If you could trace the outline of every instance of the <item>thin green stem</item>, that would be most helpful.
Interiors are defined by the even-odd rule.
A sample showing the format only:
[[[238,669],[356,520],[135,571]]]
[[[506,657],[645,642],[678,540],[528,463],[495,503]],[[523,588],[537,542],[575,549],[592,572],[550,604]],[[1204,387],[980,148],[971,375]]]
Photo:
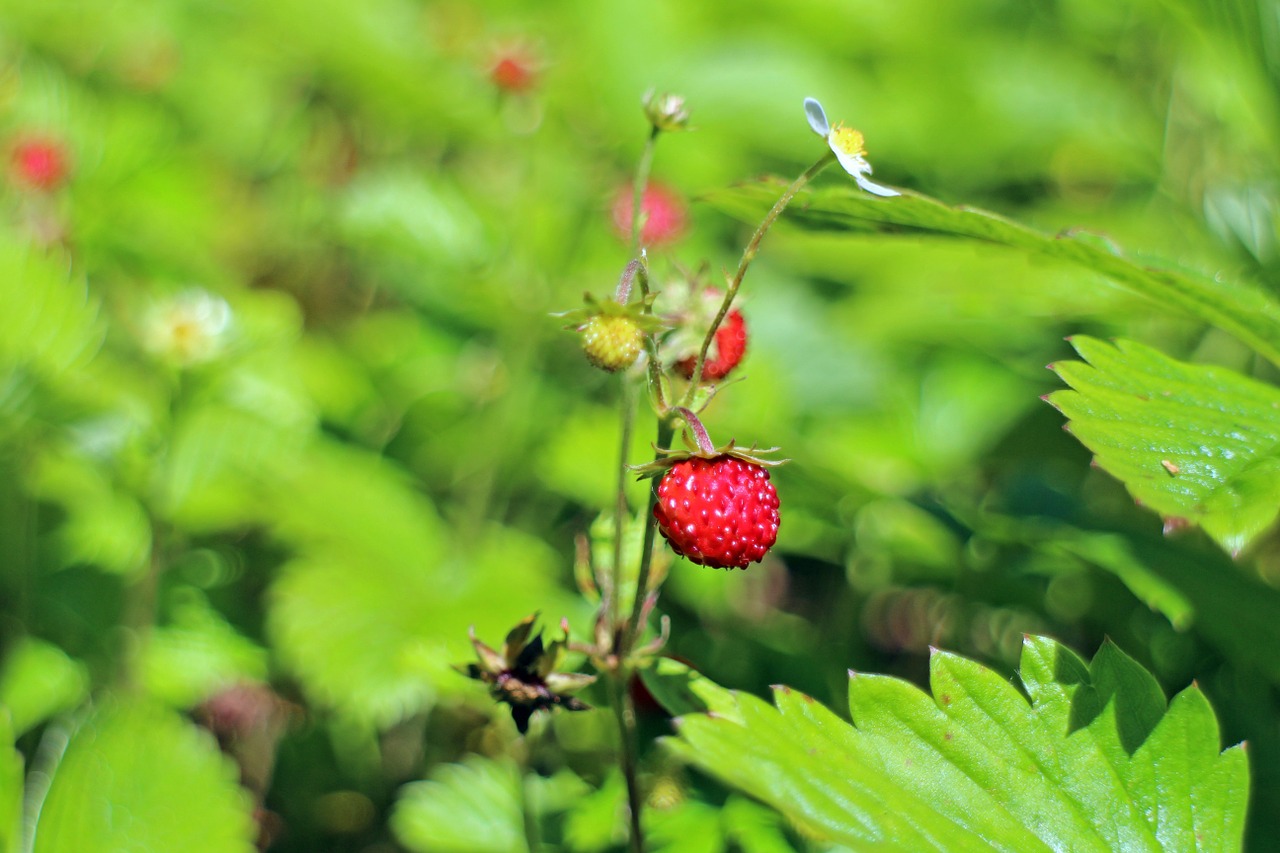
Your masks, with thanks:
[[[823,156],[798,177],[784,192],[756,229],[745,249],[736,272],[727,287],[719,309],[704,338],[692,374],[693,378],[680,405],[687,407],[691,405],[700,380],[708,352],[719,326],[727,315],[750,265],[757,253],[762,240],[774,223],[800,190],[828,165],[836,159],[834,153],[827,151]]]
[[[620,440],[620,456],[618,466],[616,513],[613,549],[612,588],[609,598],[609,620],[615,634],[620,630],[621,606],[621,595],[623,576],[624,542],[627,522],[630,513],[626,493],[627,478],[629,473],[628,461],[633,427],[635,403],[634,385],[624,373],[622,377],[622,392]]]
[[[633,853],[644,853],[645,843],[642,822],[643,798],[638,774],[637,735],[634,710],[627,688],[627,680],[631,674],[630,668],[620,659],[619,666],[611,675],[610,681],[613,687],[613,705],[621,739],[620,750],[622,769],[627,790],[629,827],[629,850]]]
[[[536,801],[537,793],[531,778],[535,772],[533,768],[533,755],[536,743],[540,738],[545,721],[533,721],[528,733],[517,745],[517,765],[520,776],[520,802],[526,843],[531,853],[538,850],[541,845],[541,835],[538,822],[539,805]]]
[[[657,500],[656,481],[650,484],[644,519],[645,527],[635,596],[625,635],[620,643],[619,654],[625,657],[643,632],[644,626],[639,624],[640,616],[647,596],[653,548],[656,537],[656,523],[652,512]],[[667,418],[659,416],[657,428],[656,448],[668,448],[674,434],[674,429]]]
[[[648,137],[640,159],[638,163],[634,182],[631,227],[631,242],[633,255],[639,255],[641,247],[643,199],[650,175],[656,142],[661,132],[659,128],[655,126]]]

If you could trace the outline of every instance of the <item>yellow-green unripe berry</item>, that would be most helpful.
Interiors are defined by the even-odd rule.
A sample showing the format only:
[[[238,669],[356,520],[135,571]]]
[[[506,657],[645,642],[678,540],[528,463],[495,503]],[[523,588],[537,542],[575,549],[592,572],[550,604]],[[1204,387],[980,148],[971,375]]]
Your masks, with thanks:
[[[633,318],[625,316],[595,315],[581,328],[583,349],[590,362],[603,370],[614,372],[626,369],[635,363],[643,349],[644,333]]]

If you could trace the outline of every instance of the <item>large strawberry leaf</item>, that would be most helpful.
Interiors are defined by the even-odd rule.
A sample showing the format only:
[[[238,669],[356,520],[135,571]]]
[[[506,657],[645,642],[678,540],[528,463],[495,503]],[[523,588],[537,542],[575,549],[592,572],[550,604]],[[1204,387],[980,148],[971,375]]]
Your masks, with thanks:
[[[1071,342],[1086,362],[1066,361],[1052,367],[1071,388],[1053,393],[1047,398],[1069,418],[1068,430],[1094,453],[1097,465],[1120,480],[1138,500],[1174,523],[1190,522],[1199,525],[1226,550],[1235,555],[1280,516],[1280,390],[1221,367],[1185,364],[1128,340],[1111,344],[1078,335]]]
[[[849,690],[852,726],[809,697],[786,688],[775,689],[773,707],[753,696],[730,693],[701,678],[691,682],[684,698],[718,710],[681,716],[672,746],[684,759],[780,810],[803,828],[855,849],[902,850],[1102,851],[1239,850],[1249,783],[1245,753],[1239,745],[1220,753],[1218,723],[1202,693],[1193,684],[1167,704],[1154,678],[1108,641],[1089,665],[1052,639],[1027,637],[1020,672],[1025,695],[998,674],[962,657],[938,651],[930,658],[932,697],[902,680],[878,675],[852,675]],[[668,670],[663,679],[669,688],[678,675]],[[659,697],[681,692],[659,687]]]
[[[116,853],[123,850],[174,851],[197,853],[249,853],[256,830],[249,811],[249,797],[237,783],[234,768],[221,756],[213,739],[167,709],[135,701],[108,702],[89,715],[73,732],[54,773],[35,828],[33,853]]]
[[[437,769],[428,780],[412,783],[404,788],[390,822],[399,840],[410,850],[467,853],[525,853],[529,850],[524,827],[522,780],[519,770],[510,762],[473,757],[461,764],[445,765]]]
[[[1104,238],[1081,232],[1051,236],[979,209],[946,205],[932,198],[909,191],[897,198],[881,199],[844,185],[803,190],[788,209],[786,220],[807,229],[825,231],[923,233],[976,240],[1006,246],[1078,264],[1159,305],[1222,328],[1258,350],[1275,363],[1280,364],[1280,302],[1261,288],[1240,282],[1228,283],[1193,271],[1151,268],[1124,256]],[[711,193],[705,198],[717,207],[748,222],[758,222],[783,191],[777,180],[767,179]]]

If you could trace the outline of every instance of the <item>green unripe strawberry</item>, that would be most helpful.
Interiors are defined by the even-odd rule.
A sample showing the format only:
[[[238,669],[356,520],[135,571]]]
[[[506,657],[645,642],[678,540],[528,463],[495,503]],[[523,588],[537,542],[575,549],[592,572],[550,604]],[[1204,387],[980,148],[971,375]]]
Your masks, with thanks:
[[[615,372],[628,368],[636,362],[644,347],[644,333],[640,326],[632,317],[620,314],[616,315],[600,314],[589,319],[581,328],[583,350],[590,362],[603,370]]]

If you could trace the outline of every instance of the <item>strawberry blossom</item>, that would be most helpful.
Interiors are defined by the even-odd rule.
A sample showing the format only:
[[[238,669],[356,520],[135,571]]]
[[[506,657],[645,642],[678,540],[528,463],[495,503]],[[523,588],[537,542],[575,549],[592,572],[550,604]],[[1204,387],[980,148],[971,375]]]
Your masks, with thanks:
[[[901,195],[898,191],[872,182],[866,176],[872,173],[872,168],[865,158],[866,152],[862,133],[841,123],[831,126],[820,103],[816,99],[806,98],[804,102],[805,113],[811,128],[818,135],[824,137],[840,164],[854,179],[863,190],[879,196],[888,197]]]

